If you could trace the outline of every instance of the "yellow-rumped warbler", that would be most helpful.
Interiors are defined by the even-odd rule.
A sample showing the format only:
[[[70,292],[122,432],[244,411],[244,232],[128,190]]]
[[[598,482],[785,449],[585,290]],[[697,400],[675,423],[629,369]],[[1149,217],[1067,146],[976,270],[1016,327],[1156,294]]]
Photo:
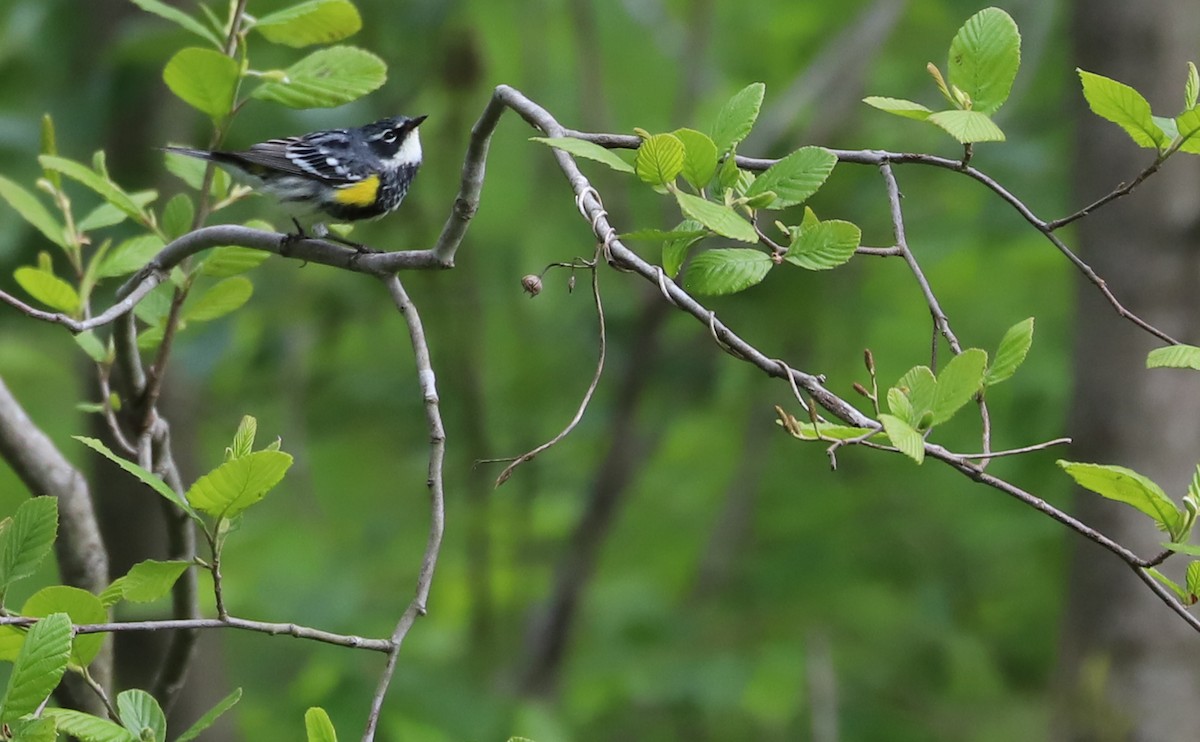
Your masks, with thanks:
[[[265,191],[297,211],[322,212],[341,222],[378,218],[395,210],[403,200],[422,161],[422,152],[417,129],[427,116],[410,117],[401,116],[388,118],[357,128],[327,130],[262,142],[240,151],[215,151],[169,146],[166,151],[211,161],[250,176]]]

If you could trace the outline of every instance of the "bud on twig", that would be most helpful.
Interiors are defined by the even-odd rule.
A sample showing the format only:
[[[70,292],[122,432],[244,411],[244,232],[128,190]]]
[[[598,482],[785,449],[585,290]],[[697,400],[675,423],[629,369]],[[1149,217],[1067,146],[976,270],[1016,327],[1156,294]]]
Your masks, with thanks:
[[[523,277],[521,280],[522,287],[525,292],[529,294],[531,298],[537,296],[542,291],[542,281],[540,277],[534,274],[530,274]]]

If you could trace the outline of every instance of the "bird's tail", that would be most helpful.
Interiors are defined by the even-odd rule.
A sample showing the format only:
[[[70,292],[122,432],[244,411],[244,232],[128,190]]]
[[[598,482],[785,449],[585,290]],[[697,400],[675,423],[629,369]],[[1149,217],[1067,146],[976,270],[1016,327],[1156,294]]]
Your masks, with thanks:
[[[219,161],[218,153],[206,150],[174,146],[169,145],[159,148],[163,151],[209,161]]]

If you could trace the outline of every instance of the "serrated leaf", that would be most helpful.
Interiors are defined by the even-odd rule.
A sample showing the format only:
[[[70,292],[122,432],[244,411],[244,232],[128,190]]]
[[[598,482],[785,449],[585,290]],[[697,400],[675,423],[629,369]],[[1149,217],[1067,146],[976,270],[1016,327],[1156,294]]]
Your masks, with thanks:
[[[819,147],[807,146],[799,149],[780,160],[758,176],[745,192],[746,196],[751,197],[769,191],[775,192],[777,198],[769,208],[780,209],[802,203],[818,190],[828,177],[836,164],[837,158],[831,151]]]
[[[1005,11],[992,7],[980,11],[967,20],[954,37],[949,51],[948,82],[970,96],[973,111],[991,115],[1007,100],[1020,64],[1020,35],[1017,25]]]
[[[215,120],[219,120],[231,113],[240,76],[239,68],[236,61],[218,51],[196,47],[189,47],[180,50],[169,60],[163,71],[163,80],[175,95],[194,108],[208,115]]]
[[[357,7],[347,0],[310,0],[261,17],[253,27],[269,41],[297,48],[317,44],[327,44],[342,40],[358,32],[363,25]]]
[[[1185,100],[1183,108],[1186,111],[1195,108],[1197,104],[1198,93],[1200,93],[1200,75],[1198,75],[1197,68],[1193,62],[1189,61],[1187,64],[1188,70],[1185,86]]]
[[[271,256],[269,252],[238,246],[223,246],[212,249],[208,256],[200,265],[198,270],[201,275],[220,278],[239,275],[259,266]]]
[[[881,413],[879,419],[892,445],[911,458],[918,464],[923,463],[924,455],[924,439],[920,433],[902,419],[886,413]]]
[[[32,595],[23,605],[20,612],[24,616],[41,617],[62,613],[66,613],[74,624],[93,624],[105,622],[108,618],[107,611],[98,597],[83,589],[62,585],[54,585],[42,589]],[[76,669],[86,667],[98,655],[104,640],[104,635],[96,633],[75,636],[70,649],[70,665]]]
[[[152,602],[168,595],[178,579],[191,565],[188,561],[161,561],[149,559],[135,564],[126,575],[116,580],[110,588],[115,592],[117,598],[139,603]],[[101,596],[102,602],[111,605],[112,596],[107,588],[105,594]]]
[[[937,376],[933,404],[931,408],[933,415],[932,424],[939,424],[951,418],[956,411],[969,402],[982,386],[984,373],[988,361],[987,352],[972,347],[953,357]]]
[[[0,594],[4,593],[13,582],[32,575],[50,553],[57,535],[58,519],[57,500],[53,497],[35,497],[23,502],[17,509],[3,535],[3,549],[0,553]]]
[[[921,121],[925,120],[934,112],[925,106],[909,100],[878,96],[870,96],[863,99],[864,103],[881,110],[903,117]]]
[[[161,227],[166,236],[167,240],[174,240],[191,231],[195,212],[191,198],[187,194],[179,193],[170,199],[164,208],[161,221]]]
[[[307,742],[337,742],[336,731],[327,713],[321,707],[310,707],[305,714],[305,723]]]
[[[911,409],[911,417],[905,417],[906,422],[913,426],[917,426],[920,420],[928,412],[932,411],[936,395],[937,382],[930,368],[926,366],[918,366],[911,369],[902,376],[895,386],[908,398]],[[889,402],[892,397],[889,391]],[[893,408],[893,414],[898,411]]]
[[[697,221],[689,219],[683,221],[670,233],[677,236],[664,240],[662,248],[662,267],[667,276],[673,278],[677,275],[685,260],[690,248],[704,239],[709,233],[702,229],[702,225]]]
[[[49,718],[36,718],[24,717],[9,724],[13,742],[56,742],[58,738],[58,731],[54,720]]]
[[[1181,602],[1187,604],[1189,597],[1187,593],[1180,586],[1157,569],[1152,567],[1145,569],[1147,573],[1166,586],[1178,597]]]
[[[583,157],[606,165],[615,171],[634,174],[634,167],[619,156],[613,151],[588,141],[569,137],[556,137],[552,138],[538,137],[531,137],[530,141],[541,143],[554,148],[562,150],[576,157]]]
[[[1180,151],[1196,154],[1200,153],[1200,109],[1193,108],[1179,115],[1173,122],[1176,131],[1175,136],[1179,137],[1182,141],[1179,147]]]
[[[26,634],[23,630],[13,626],[0,626],[0,661],[9,662],[13,662],[19,654],[24,642]]]
[[[1130,505],[1153,519],[1162,529],[1172,533],[1181,522],[1184,515],[1156,483],[1132,470],[1121,466],[1073,462],[1060,460],[1056,463],[1081,486],[1106,498]]]
[[[1148,355],[1146,361],[1146,368],[1188,368],[1200,371],[1200,347],[1183,344],[1153,349]]]
[[[24,266],[14,270],[14,279],[31,297],[52,309],[68,315],[75,316],[80,312],[81,306],[78,293],[70,284],[50,272],[34,267]]]
[[[292,456],[282,452],[265,450],[252,453],[226,462],[196,481],[188,490],[187,499],[196,509],[214,517],[233,518],[265,497],[268,491],[279,483],[292,463]]]
[[[948,110],[934,113],[929,116],[927,120],[945,131],[961,143],[970,143],[996,141],[1005,141],[1005,136],[1001,129],[986,115],[977,111],[957,110]]]
[[[152,742],[166,742],[166,720],[163,710],[151,694],[139,689],[131,689],[119,693],[116,699],[118,714],[124,727],[139,741]]]
[[[44,235],[50,242],[63,248],[68,246],[63,225],[58,220],[42,203],[35,195],[15,182],[0,176],[0,195],[24,220]]]
[[[672,134],[657,134],[644,139],[636,153],[634,168],[636,174],[643,182],[657,186],[672,183],[682,170],[685,152],[683,142]]]
[[[212,726],[218,718],[235,705],[240,699],[242,695],[242,688],[236,688],[197,720],[194,724],[177,738],[174,742],[188,742],[199,737],[200,733]]]
[[[889,411],[895,416],[907,421],[914,419],[914,412],[912,403],[907,393],[898,387],[893,387],[888,389],[886,396]]]
[[[818,429],[810,422],[806,422],[794,419],[794,424],[790,427],[789,432],[795,438],[806,441],[829,440],[846,440],[860,437],[870,433],[870,429],[844,425],[821,423]]]
[[[113,182],[82,164],[65,158],[42,154],[38,159],[42,167],[63,174],[89,188],[127,215],[144,224],[148,222],[143,210],[132,197]]]
[[[765,93],[765,85],[761,83],[752,83],[734,95],[719,112],[711,132],[711,138],[715,144],[719,153],[724,154],[733,148],[749,134],[757,119]]]
[[[758,243],[758,236],[752,224],[743,218],[730,207],[709,201],[703,198],[675,190],[675,197],[684,215],[719,235],[747,243]]]
[[[240,421],[229,450],[231,458],[239,458],[252,452],[257,430],[257,419],[249,415],[244,415]]]
[[[135,272],[150,262],[165,246],[162,238],[152,234],[144,234],[124,241],[105,255],[96,272],[97,279],[127,275]]]
[[[1153,120],[1150,105],[1143,96],[1132,87],[1100,75],[1076,68],[1081,80],[1084,95],[1092,111],[1097,115],[1122,127],[1138,146],[1162,150],[1169,144],[1168,138]]]
[[[249,279],[241,276],[235,276],[220,281],[198,296],[193,295],[184,308],[183,317],[185,321],[207,321],[215,319],[236,310],[248,301],[253,292],[253,285]]]
[[[736,163],[736,149],[728,153],[721,162],[717,175],[717,179],[719,194],[724,194],[725,191],[733,189],[736,187],[743,173]]]
[[[122,727],[114,722],[71,709],[48,708],[43,711],[45,716],[54,720],[60,732],[71,735],[83,742],[140,742]]]
[[[993,386],[1010,378],[1024,361],[1032,344],[1034,328],[1034,318],[1030,317],[1010,327],[1002,338],[991,366],[987,370],[984,377],[984,386]]]
[[[386,80],[387,66],[379,57],[359,48],[347,46],[335,46],[313,52],[285,70],[285,80],[266,82],[253,91],[252,97],[263,100],[273,101],[292,108],[335,107],[358,99],[382,86]]]
[[[73,438],[109,459],[189,514],[193,519],[199,521],[199,517],[193,508],[185,501],[160,478],[135,463],[122,458],[114,453],[102,442],[97,439],[81,436],[73,436]]]
[[[721,295],[739,292],[762,281],[774,265],[769,256],[758,250],[742,248],[724,248],[702,251],[692,260],[685,275],[684,286],[690,292],[701,295]]]
[[[131,0],[134,4],[146,11],[172,22],[210,42],[217,48],[221,48],[223,44],[220,38],[198,20],[178,9],[157,0]]]
[[[1189,596],[1188,604],[1195,604],[1200,597],[1200,561],[1193,561],[1188,564],[1186,571],[1186,589]]]
[[[718,159],[718,151],[716,145],[708,135],[692,129],[682,128],[672,133],[684,143],[685,153],[681,174],[688,183],[698,190],[704,189],[717,173]]]
[[[794,232],[796,236],[789,246],[785,259],[790,263],[809,270],[827,270],[840,266],[851,259],[861,242],[861,230],[852,223],[840,220],[828,220],[809,226],[802,226]]]
[[[86,233],[118,224],[124,221],[129,215],[111,203],[106,202],[98,205],[75,225],[78,231]],[[146,190],[128,193],[129,199],[140,208],[143,208],[157,199],[158,192],[154,190]]]
[[[9,723],[37,709],[58,684],[67,667],[71,653],[72,635],[71,619],[65,613],[55,613],[34,624],[26,634],[24,642],[16,659],[0,709],[0,723]]]

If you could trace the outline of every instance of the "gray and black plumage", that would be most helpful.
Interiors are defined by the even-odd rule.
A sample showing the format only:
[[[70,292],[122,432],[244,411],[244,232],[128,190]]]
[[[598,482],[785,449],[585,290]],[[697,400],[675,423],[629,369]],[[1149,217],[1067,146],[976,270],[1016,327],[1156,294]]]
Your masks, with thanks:
[[[395,210],[403,200],[421,164],[422,152],[417,129],[427,116],[391,117],[361,127],[320,131],[298,136],[269,140],[239,151],[215,151],[169,146],[166,151],[210,161],[252,177],[261,187],[286,205],[297,206],[300,210],[321,212],[341,222],[378,218]]]

